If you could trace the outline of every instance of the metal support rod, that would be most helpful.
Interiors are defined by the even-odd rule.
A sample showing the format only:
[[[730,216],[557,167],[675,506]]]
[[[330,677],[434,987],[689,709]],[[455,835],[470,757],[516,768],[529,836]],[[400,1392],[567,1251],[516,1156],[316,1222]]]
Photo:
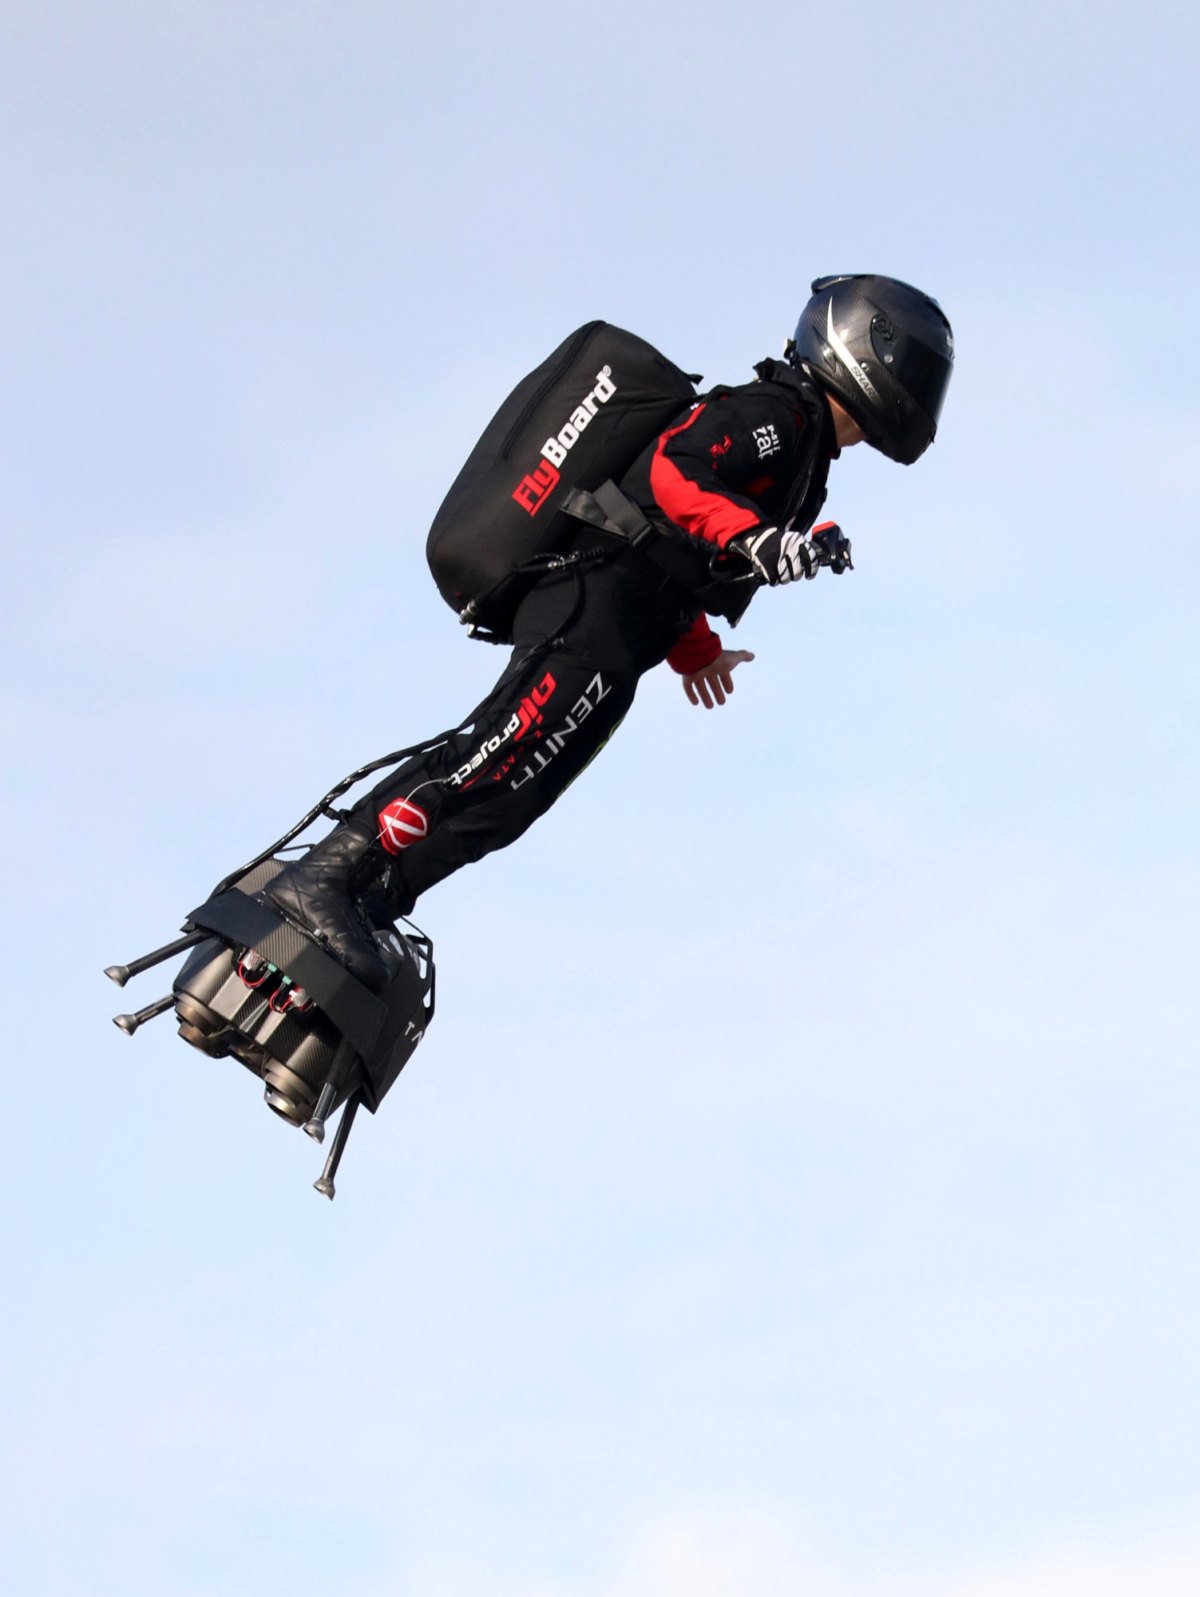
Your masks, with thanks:
[[[105,968],[104,973],[118,986],[123,987],[129,979],[185,950],[198,944],[213,934],[203,929],[197,929],[170,943],[126,965],[115,965]]]
[[[327,1079],[321,1089],[316,1105],[310,1118],[303,1126],[304,1131],[319,1144],[324,1141],[325,1123],[335,1101],[337,1088]]]
[[[347,1101],[337,1128],[327,1161],[321,1176],[314,1184],[314,1188],[332,1201],[335,1196],[334,1180],[360,1101],[360,1094],[356,1090]]]
[[[302,1129],[319,1144],[323,1142],[326,1121],[338,1094],[344,1084],[357,1057],[353,1044],[343,1034],[336,1049],[312,1115]]]
[[[132,1036],[141,1025],[172,1008],[175,1003],[175,994],[172,992],[133,1014],[123,1014],[113,1017],[114,1024],[128,1036]]]

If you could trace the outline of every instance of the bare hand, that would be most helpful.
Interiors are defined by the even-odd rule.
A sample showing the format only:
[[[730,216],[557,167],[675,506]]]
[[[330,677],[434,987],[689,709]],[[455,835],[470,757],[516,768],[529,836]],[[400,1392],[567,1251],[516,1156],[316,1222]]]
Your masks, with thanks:
[[[732,672],[740,663],[752,661],[755,657],[752,652],[723,650],[716,660],[702,670],[684,676],[682,680],[685,693],[693,706],[702,703],[706,709],[712,709],[714,696],[717,705],[724,705],[727,695],[733,692]]]

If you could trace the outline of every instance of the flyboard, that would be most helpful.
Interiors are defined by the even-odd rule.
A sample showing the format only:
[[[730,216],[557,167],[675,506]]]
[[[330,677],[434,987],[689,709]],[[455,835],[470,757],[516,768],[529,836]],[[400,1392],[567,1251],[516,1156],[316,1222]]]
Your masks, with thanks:
[[[133,977],[187,952],[169,993],[135,1012],[116,1015],[113,1022],[130,1037],[148,1021],[173,1009],[181,1037],[211,1059],[233,1058],[264,1083],[265,1104],[280,1117],[322,1144],[329,1117],[343,1109],[316,1191],[333,1200],[336,1174],[359,1106],[374,1113],[423,1038],[435,1011],[435,972],[432,940],[409,922],[386,921],[375,911],[378,895],[358,906],[391,977],[381,994],[369,991],[310,937],[253,898],[295,855],[292,841],[320,815],[341,819],[330,803],[363,776],[420,750],[421,745],[363,767],[339,784],[282,839],[218,884],[206,901],[186,915],[179,938],[128,964],[107,967],[105,974],[121,988]]]

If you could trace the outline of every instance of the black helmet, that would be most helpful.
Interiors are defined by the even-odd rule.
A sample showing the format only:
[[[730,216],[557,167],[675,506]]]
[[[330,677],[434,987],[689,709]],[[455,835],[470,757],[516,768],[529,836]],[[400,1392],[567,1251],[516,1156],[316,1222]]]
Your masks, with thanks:
[[[949,322],[935,299],[891,277],[865,274],[818,277],[786,353],[792,364],[803,368],[846,409],[862,429],[867,441],[893,460],[907,465],[916,461],[932,441],[953,367],[953,337]]]

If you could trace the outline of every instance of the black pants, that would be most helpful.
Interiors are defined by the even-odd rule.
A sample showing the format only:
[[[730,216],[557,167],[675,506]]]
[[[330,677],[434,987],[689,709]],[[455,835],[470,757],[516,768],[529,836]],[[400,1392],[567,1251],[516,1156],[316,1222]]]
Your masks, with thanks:
[[[490,695],[476,708],[469,730],[397,769],[355,806],[354,817],[377,826],[382,846],[392,858],[387,897],[405,914],[424,891],[462,866],[512,842],[545,812],[607,742],[632,704],[640,675],[660,662],[694,617],[645,589],[619,562],[545,576],[526,597],[516,615],[512,658]]]

